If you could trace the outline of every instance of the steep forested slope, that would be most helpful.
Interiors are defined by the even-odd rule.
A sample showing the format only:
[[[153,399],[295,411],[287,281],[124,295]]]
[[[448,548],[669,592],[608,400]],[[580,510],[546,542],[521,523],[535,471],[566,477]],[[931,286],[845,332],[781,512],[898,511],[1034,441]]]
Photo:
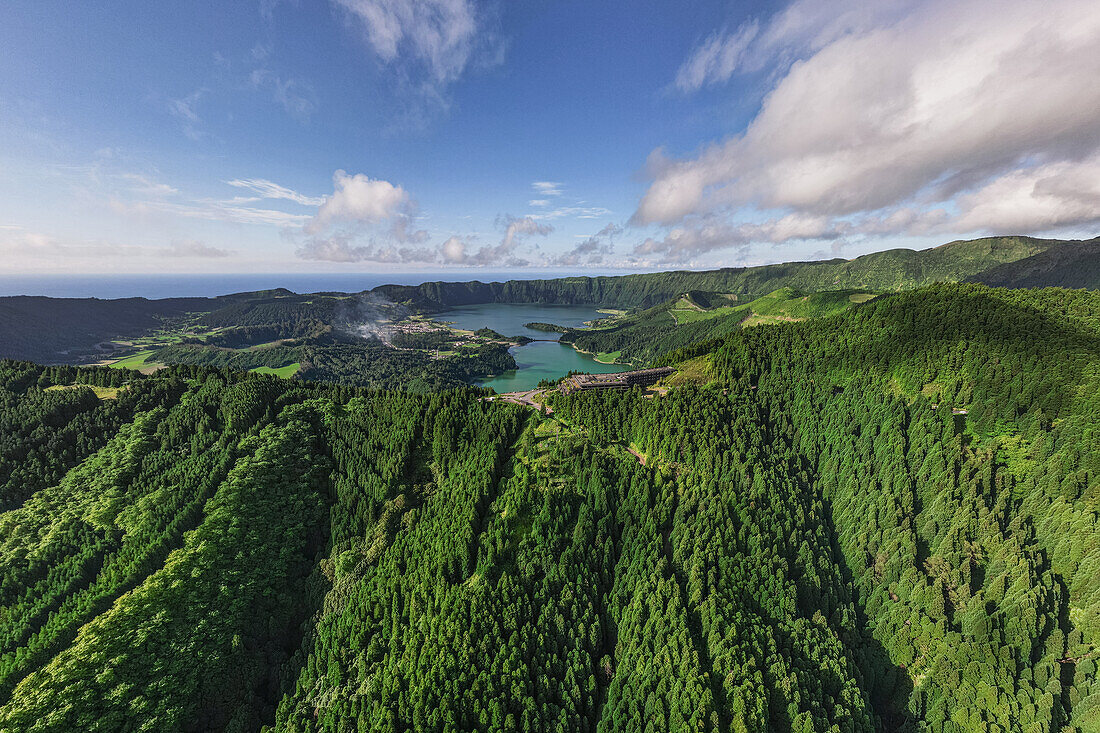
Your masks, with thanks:
[[[1078,291],[1017,292],[958,287],[879,299],[840,319],[753,329],[689,353],[710,352],[718,384],[708,391],[679,391],[659,400],[588,395],[560,400],[556,408],[602,432],[607,440],[635,441],[657,463],[684,468],[688,484],[716,485],[721,496],[707,507],[758,503],[756,459],[741,463],[723,442],[738,429],[725,418],[711,419],[716,403],[757,403],[774,433],[761,450],[784,456],[801,485],[799,496],[820,505],[799,512],[797,521],[825,534],[826,546],[782,540],[764,554],[794,554],[805,567],[795,574],[795,607],[781,615],[784,621],[821,610],[829,628],[858,633],[857,658],[870,700],[886,727],[919,721],[930,730],[1093,730],[1100,724],[1100,689],[1095,672],[1100,645],[1100,539],[1096,510],[1100,497],[1100,297]],[[722,598],[725,573],[710,568],[715,544],[702,544],[704,574],[713,579],[701,598]],[[850,596],[821,584],[821,563],[846,577]],[[838,617],[822,607],[823,596],[851,602]],[[763,520],[786,535],[782,512],[770,507]]]
[[[1100,289],[1100,238],[1081,242],[1059,243],[1032,256],[993,267],[969,278],[972,281],[998,287],[1029,288],[1051,286],[1074,288]]]
[[[56,444],[73,446],[64,464],[42,465],[41,488],[14,496],[0,520],[0,727],[15,730],[247,730],[632,731],[891,730],[1090,731],[1100,726],[1100,532],[1100,296],[1081,291],[1005,291],[968,284],[880,297],[835,317],[740,330],[668,357],[706,359],[712,384],[649,397],[637,392],[556,396],[553,415],[483,401],[473,390],[415,396],[178,367],[120,385],[99,442],[81,442],[60,428],[98,413],[87,387],[101,372],[2,363],[3,405],[26,422],[53,420]],[[43,389],[62,386],[83,404],[67,413],[54,410]]]
[[[836,314],[875,297],[872,293],[853,290],[830,291],[807,293],[789,288],[783,288],[745,303],[731,295],[694,291],[654,307],[603,322],[592,328],[566,331],[560,340],[588,353],[618,353],[620,361],[638,364],[645,364],[662,355],[693,344],[726,335],[750,325],[817,318]],[[709,307],[705,310],[697,301],[705,301]]]
[[[190,311],[211,308],[212,299],[201,298],[183,298],[156,300],[133,298],[106,300],[91,298],[54,298],[34,296],[0,297],[0,357],[46,361],[60,361],[68,351],[78,350],[85,354],[99,342],[124,335],[136,335],[159,326],[165,318],[179,317]]]

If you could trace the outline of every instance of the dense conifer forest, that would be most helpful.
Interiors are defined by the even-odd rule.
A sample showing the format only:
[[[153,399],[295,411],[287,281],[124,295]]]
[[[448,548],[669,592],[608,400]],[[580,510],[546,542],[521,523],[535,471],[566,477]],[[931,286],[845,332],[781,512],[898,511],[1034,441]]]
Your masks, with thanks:
[[[699,378],[661,394],[631,392],[554,395],[552,414],[484,400],[474,388],[424,394],[285,380],[198,365],[170,367],[147,376],[126,371],[0,363],[0,730],[555,731],[1092,731],[1100,728],[1100,295],[1086,291],[997,289],[954,284],[876,298],[832,317],[742,329],[662,356]]]

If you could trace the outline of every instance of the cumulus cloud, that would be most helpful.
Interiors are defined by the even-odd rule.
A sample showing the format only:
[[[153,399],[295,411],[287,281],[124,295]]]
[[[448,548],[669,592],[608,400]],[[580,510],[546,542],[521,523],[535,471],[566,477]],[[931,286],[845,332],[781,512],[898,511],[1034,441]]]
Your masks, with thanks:
[[[348,175],[344,170],[337,170],[334,175],[334,192],[324,200],[313,219],[305,226],[305,233],[316,236],[334,228],[361,231],[386,226],[390,236],[400,242],[423,242],[427,237],[427,232],[415,229],[414,222],[417,210],[416,202],[403,187],[380,179],[372,179],[363,174]]]
[[[481,7],[472,0],[333,0],[362,31],[368,44],[383,64],[401,67],[402,72],[410,76],[423,76],[425,85],[436,93],[459,78],[482,55],[491,59],[493,50],[499,53],[499,46],[491,30],[493,19],[488,9]]]
[[[757,223],[733,223],[726,217],[715,215],[693,217],[681,226],[673,227],[661,238],[648,238],[633,249],[634,259],[664,263],[687,262],[713,251],[731,249],[745,253],[751,244],[763,242],[781,244],[796,240],[835,240],[853,231],[853,226],[848,222],[821,216],[790,214]]]
[[[481,246],[475,249],[476,239],[471,236],[451,236],[437,247],[415,246],[407,242],[379,241],[374,238],[364,239],[345,231],[326,236],[313,236],[306,239],[298,249],[297,253],[300,258],[338,262],[375,262],[393,264],[438,264],[481,267],[490,266],[522,267],[529,265],[530,261],[520,256],[517,249],[531,236],[545,236],[553,231],[553,226],[538,223],[529,217],[518,218],[507,216],[499,221],[503,229],[503,236],[498,244]]]
[[[960,196],[958,200],[959,217],[954,225],[965,231],[996,229],[1024,233],[1046,231],[1065,227],[1100,224],[1100,153],[1080,162],[1059,162],[1016,171],[995,179],[975,191]]]
[[[211,246],[196,240],[174,240],[160,253],[164,256],[178,258],[222,258],[230,256],[233,252],[229,250]]]
[[[262,199],[279,199],[292,201],[301,205],[318,207],[325,203],[325,199],[321,197],[313,197],[305,195],[269,180],[257,178],[249,178],[245,179],[233,179],[225,182],[229,185],[248,190],[256,194]]]
[[[517,251],[522,242],[533,236],[545,237],[554,230],[550,224],[542,224],[529,217],[518,218],[510,216],[505,216],[497,222],[504,229],[501,241],[495,245],[483,245],[473,252],[469,251],[475,240],[471,237],[452,236],[440,246],[440,259],[447,264],[471,266],[496,266],[519,267],[528,266],[531,262],[518,255]]]
[[[373,261],[390,263],[431,262],[439,258],[436,251],[422,245],[428,240],[428,231],[416,229],[417,203],[402,186],[361,174],[350,175],[341,169],[334,173],[334,192],[323,199],[316,213],[302,228],[303,240],[297,252],[300,258],[341,262]]]
[[[604,264],[606,257],[613,253],[613,241],[616,236],[622,233],[623,228],[613,223],[609,223],[595,234],[586,238],[569,251],[551,259],[548,264],[565,267],[573,267],[585,265],[591,266]]]
[[[369,241],[364,244],[352,235],[342,232],[326,237],[311,237],[301,244],[297,250],[297,256],[303,259],[344,263],[361,262],[373,262],[395,264],[420,263],[430,263],[436,259],[436,253],[431,248],[409,246],[391,242],[383,242]]]
[[[455,235],[445,240],[440,248],[440,252],[443,262],[451,264],[460,264],[466,261],[466,253],[468,245],[472,242],[472,237],[462,237]]]
[[[701,228],[691,239],[707,243],[717,217],[759,212],[777,222],[790,215],[831,221],[826,232],[849,228],[882,231],[889,223],[956,232],[1026,228],[1037,231],[1063,223],[1092,221],[1089,183],[1100,141],[1100,5],[1082,0],[1055,0],[1041,4],[1020,0],[934,0],[922,3],[822,3],[800,0],[771,20],[707,39],[683,64],[676,82],[686,92],[768,64],[781,69],[754,119],[743,132],[683,160],[673,160],[657,149],[646,165],[652,180],[631,221],[636,225],[658,224],[679,229]],[[682,251],[683,245],[667,244],[665,251]],[[1019,204],[1009,208],[1006,196]]]

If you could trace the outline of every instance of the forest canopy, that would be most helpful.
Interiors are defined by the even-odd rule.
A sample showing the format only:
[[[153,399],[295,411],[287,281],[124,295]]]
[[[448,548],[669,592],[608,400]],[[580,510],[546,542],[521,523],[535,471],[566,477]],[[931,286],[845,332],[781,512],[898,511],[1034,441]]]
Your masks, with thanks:
[[[666,363],[698,365],[696,382],[666,390],[551,395],[552,412],[485,400],[472,388],[422,394],[282,379],[213,366],[179,364],[150,374],[0,361],[0,727],[6,730],[555,731],[1092,731],[1100,727],[1100,518],[1100,295],[1086,291],[993,289],[977,285],[946,285],[875,298],[829,317],[739,329],[659,356]]]

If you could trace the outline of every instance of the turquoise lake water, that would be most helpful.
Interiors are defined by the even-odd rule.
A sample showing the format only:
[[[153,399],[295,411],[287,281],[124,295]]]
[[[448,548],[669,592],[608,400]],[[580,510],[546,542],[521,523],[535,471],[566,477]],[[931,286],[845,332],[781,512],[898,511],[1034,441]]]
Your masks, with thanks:
[[[523,324],[529,322],[544,322],[570,327],[582,326],[585,322],[602,317],[595,307],[527,304],[484,304],[457,308],[437,315],[436,319],[453,323],[459,328],[473,330],[486,326],[506,336],[525,336],[535,339],[546,339],[510,349],[519,368],[477,383],[482,386],[490,387],[501,393],[534,389],[540,380],[557,378],[571,371],[594,373],[612,373],[628,370],[627,366],[602,364],[570,347],[556,342],[560,334],[543,332],[525,328]]]

